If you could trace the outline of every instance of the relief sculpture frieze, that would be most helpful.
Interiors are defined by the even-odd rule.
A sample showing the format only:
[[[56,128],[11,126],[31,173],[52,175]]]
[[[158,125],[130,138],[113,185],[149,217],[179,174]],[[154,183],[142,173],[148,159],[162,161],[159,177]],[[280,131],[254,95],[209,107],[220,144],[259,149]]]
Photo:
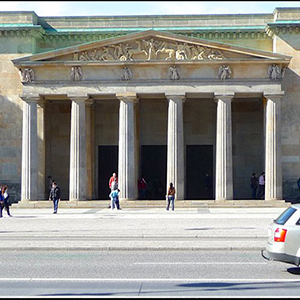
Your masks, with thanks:
[[[159,40],[152,38],[150,39],[142,40],[138,40],[131,42],[108,46],[88,51],[81,52],[78,57],[80,61],[139,61],[164,60],[185,61],[218,60],[222,60],[227,59],[220,50],[193,44],[176,42],[168,42],[164,40]]]

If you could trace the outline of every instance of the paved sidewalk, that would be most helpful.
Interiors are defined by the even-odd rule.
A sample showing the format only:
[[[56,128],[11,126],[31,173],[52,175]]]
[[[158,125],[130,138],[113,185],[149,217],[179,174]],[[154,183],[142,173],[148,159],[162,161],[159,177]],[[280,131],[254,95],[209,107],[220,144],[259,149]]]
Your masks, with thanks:
[[[222,250],[226,251],[239,250],[253,250],[258,251],[266,247],[268,226],[286,208],[216,208],[210,209],[202,208],[177,209],[173,212],[161,208],[133,209],[125,208],[120,211],[112,211],[108,209],[59,209],[58,214],[54,215],[52,209],[12,209],[13,218],[9,218],[4,210],[4,218],[0,219],[0,250],[100,250],[163,250],[167,251],[186,250],[190,251],[211,250]]]

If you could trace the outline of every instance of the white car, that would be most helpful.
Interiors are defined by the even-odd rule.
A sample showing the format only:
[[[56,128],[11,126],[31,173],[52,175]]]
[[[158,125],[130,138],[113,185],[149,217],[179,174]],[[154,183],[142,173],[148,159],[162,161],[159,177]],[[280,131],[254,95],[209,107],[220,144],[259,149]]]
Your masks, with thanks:
[[[268,230],[268,241],[267,246],[265,250],[267,255],[264,254],[264,250],[262,251],[262,255],[265,259],[282,262],[295,265],[299,267],[300,263],[300,204],[295,204],[297,205],[293,205],[284,211],[277,219],[273,221]]]

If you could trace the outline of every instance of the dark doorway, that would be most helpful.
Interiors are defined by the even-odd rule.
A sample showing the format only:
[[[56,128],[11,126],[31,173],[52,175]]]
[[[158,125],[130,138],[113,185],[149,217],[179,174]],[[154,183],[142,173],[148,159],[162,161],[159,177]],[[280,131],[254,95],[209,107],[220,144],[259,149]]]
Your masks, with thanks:
[[[146,198],[150,200],[164,200],[166,193],[166,183],[167,177],[166,179],[167,167],[167,146],[142,146],[141,157],[142,163],[141,174],[146,180],[148,184],[146,194]]]
[[[109,200],[109,196],[110,192],[109,185],[108,187],[109,180],[113,173],[118,173],[118,146],[99,146],[98,153],[99,162],[98,181],[98,194],[99,200]]]
[[[213,146],[187,146],[186,157],[187,164],[186,167],[186,198],[190,200],[208,200],[213,199]],[[207,178],[206,173],[210,176]]]

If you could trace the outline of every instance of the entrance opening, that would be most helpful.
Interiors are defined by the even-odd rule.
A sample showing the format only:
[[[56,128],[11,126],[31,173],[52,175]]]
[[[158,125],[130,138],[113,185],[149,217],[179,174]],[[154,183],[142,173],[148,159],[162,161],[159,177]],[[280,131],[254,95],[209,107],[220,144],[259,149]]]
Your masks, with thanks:
[[[213,146],[187,146],[186,157],[187,155],[186,164],[186,198],[190,200],[208,200],[213,199]]]
[[[146,199],[155,200],[164,200],[166,193],[167,168],[167,146],[142,146],[141,156],[142,162],[141,174],[146,180],[148,184],[146,194]]]
[[[98,169],[99,170],[98,177],[98,196],[99,200],[109,200],[109,196],[110,192],[109,185],[108,187],[109,180],[113,173],[118,173],[118,146],[99,146],[98,153],[99,162]]]

